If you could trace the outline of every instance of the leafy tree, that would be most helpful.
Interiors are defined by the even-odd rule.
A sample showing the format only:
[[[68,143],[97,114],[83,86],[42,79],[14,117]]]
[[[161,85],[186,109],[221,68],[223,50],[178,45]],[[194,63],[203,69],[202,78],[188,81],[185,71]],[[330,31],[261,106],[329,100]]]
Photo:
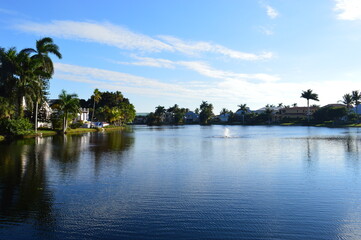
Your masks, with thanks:
[[[63,133],[65,133],[67,128],[67,124],[70,116],[79,112],[80,108],[79,101],[77,94],[66,94],[68,93],[64,90],[63,89],[61,93],[59,96],[59,104],[60,110],[63,116]]]
[[[242,121],[244,125],[245,123],[245,115],[248,111],[248,108],[246,104],[242,104],[238,105],[239,109],[237,110],[242,112]]]
[[[123,95],[120,91],[112,92],[100,92],[97,88],[93,94],[92,98],[87,101],[81,99],[81,105],[85,107],[90,107],[92,104],[93,106],[92,122],[94,118],[100,121],[105,121],[116,125],[120,125],[124,123],[128,123],[133,121],[135,117],[136,112],[135,111],[134,105],[130,104],[129,100],[123,96]],[[97,106],[97,110],[95,107],[95,102]]]
[[[0,97],[0,119],[5,118],[9,118],[14,114],[15,110],[13,103],[12,105],[8,98],[2,97]]]
[[[268,120],[268,124],[270,124],[272,120],[272,116],[274,111],[273,109],[274,105],[270,105],[268,104],[264,107],[266,107],[264,114],[266,115]]]
[[[347,108],[348,110],[353,102],[353,98],[351,94],[347,93],[348,94],[344,94],[343,97],[343,98],[341,102],[347,106]]]
[[[322,123],[326,121],[336,121],[341,118],[347,115],[347,109],[344,107],[323,107],[319,109],[313,115],[316,122]]]
[[[208,101],[202,101],[201,105],[200,106],[200,114],[199,119],[200,117],[200,123],[203,124],[209,124],[210,119],[214,116],[213,111],[213,105],[209,103],[206,102]]]
[[[359,122],[358,106],[359,106],[361,98],[361,93],[359,91],[355,90],[356,91],[352,91],[352,96],[353,102],[354,102],[356,106],[357,122]]]
[[[227,114],[231,111],[227,110],[229,109],[223,108],[220,113],[221,115],[226,114]]]
[[[319,101],[318,96],[318,94],[314,93],[313,92],[311,89],[306,90],[308,91],[303,91],[301,95],[301,98],[303,98],[307,99],[307,117],[309,123],[310,120],[310,111],[309,100]]]

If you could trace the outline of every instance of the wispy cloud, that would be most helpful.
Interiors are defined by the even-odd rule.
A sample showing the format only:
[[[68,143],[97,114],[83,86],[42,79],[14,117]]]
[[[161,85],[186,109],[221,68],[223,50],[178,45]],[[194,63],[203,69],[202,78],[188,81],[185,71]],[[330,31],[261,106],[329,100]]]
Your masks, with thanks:
[[[203,53],[217,54],[229,57],[234,59],[249,60],[251,61],[256,60],[270,59],[275,55],[271,52],[261,52],[260,54],[248,53],[230,49],[221,45],[203,41],[185,41],[172,36],[158,36],[157,38],[134,32],[124,27],[111,24],[111,23],[84,22],[68,21],[53,21],[49,23],[43,23],[27,22],[15,25],[16,28],[22,31],[30,32],[35,34],[53,36],[68,39],[72,39],[93,42],[110,45],[121,49],[147,51],[145,52],[179,52],[184,54],[196,56]]]
[[[267,13],[267,15],[272,19],[274,19],[278,17],[279,15],[278,11],[269,5],[267,5],[265,6]]]
[[[159,36],[161,39],[178,51],[190,55],[196,55],[202,53],[215,53],[223,55],[232,58],[236,59],[249,60],[253,61],[254,60],[259,60],[270,59],[275,55],[271,52],[263,52],[259,54],[247,53],[234,50],[228,48],[221,45],[207,42],[203,42],[199,41],[198,42],[186,41],[180,39],[172,36]]]
[[[31,22],[27,22],[14,26],[18,29],[28,32],[30,32],[41,35],[48,35],[63,38],[81,40],[105,44],[123,49],[138,50],[154,52],[167,50],[168,51],[172,51],[172,47],[160,41],[145,35],[133,32],[123,27],[114,25],[109,23],[103,23],[101,24],[93,22],[60,21],[53,21],[47,24]]]
[[[361,20],[361,1],[359,0],[335,0],[336,4],[334,9],[337,13],[338,11],[337,17],[338,19],[343,20]]]
[[[212,78],[225,80],[233,78],[231,79],[245,80],[250,79],[259,81],[264,82],[271,82],[281,80],[278,76],[261,73],[252,74],[236,73],[229,71],[225,71],[213,68],[208,64],[204,62],[200,61],[173,61],[165,59],[154,58],[133,56],[132,57],[140,61],[134,62],[115,62],[119,64],[142,66],[147,66],[173,69],[180,66],[194,71],[203,76]]]

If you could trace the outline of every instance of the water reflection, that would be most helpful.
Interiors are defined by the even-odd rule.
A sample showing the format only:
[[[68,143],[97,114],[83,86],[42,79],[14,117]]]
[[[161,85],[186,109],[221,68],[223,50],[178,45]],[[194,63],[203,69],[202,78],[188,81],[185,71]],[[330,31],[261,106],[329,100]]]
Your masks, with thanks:
[[[15,142],[8,145],[2,144],[0,148],[1,155],[0,162],[0,221],[6,224],[21,222],[31,219],[38,225],[42,225],[51,226],[55,221],[52,211],[53,195],[52,191],[48,187],[46,167],[47,151],[43,151],[41,144],[37,144],[34,139],[30,140],[24,140]]]
[[[230,136],[241,136],[232,138],[211,138],[223,134],[224,126],[187,126],[183,127],[148,128],[144,127],[128,132],[96,133],[37,139],[0,144],[0,238],[11,239],[12,234],[16,233],[15,238],[31,239],[29,233],[36,233],[34,239],[232,239],[312,239],[317,236],[321,239],[340,239],[361,237],[358,225],[361,214],[359,206],[361,189],[359,172],[360,164],[359,159],[360,137],[357,132],[334,129],[309,128],[247,127],[229,126]],[[23,232],[28,236],[18,237]]]
[[[53,212],[54,193],[49,185],[50,179],[49,173],[53,174],[52,178],[59,175],[63,178],[67,176],[75,176],[78,172],[82,157],[89,155],[94,157],[94,171],[98,173],[103,161],[108,161],[106,154],[110,152],[114,153],[117,152],[116,161],[121,164],[122,160],[122,153],[133,145],[134,139],[129,132],[100,133],[96,133],[80,135],[70,135],[22,140],[9,143],[1,143],[0,148],[0,229],[6,225],[10,226],[15,223],[24,222],[29,220],[40,226],[44,225],[48,228],[55,224],[56,219]],[[55,163],[55,169],[52,167]]]
[[[123,160],[123,155],[127,150],[133,146],[134,142],[134,137],[131,133],[131,129],[126,131],[105,133],[93,134],[89,136],[88,144],[90,153],[93,157],[94,161],[94,169],[95,175],[99,175],[103,162],[106,161],[113,160],[117,162],[118,166],[123,164],[124,158]]]

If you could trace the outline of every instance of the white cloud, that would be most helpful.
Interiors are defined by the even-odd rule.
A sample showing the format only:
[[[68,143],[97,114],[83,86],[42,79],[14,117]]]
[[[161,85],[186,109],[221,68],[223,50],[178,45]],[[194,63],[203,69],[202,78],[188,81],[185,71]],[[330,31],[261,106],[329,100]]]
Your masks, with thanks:
[[[228,79],[232,78],[241,80],[250,79],[267,82],[277,81],[281,79],[277,76],[262,73],[250,74],[237,73],[215,69],[208,64],[204,62],[196,61],[173,61],[165,59],[142,57],[134,56],[132,57],[140,61],[136,62],[115,62],[119,64],[142,66],[161,67],[166,68],[173,69],[177,66],[181,66],[194,71],[204,76],[217,79]]]
[[[157,67],[162,68],[175,68],[175,64],[173,61],[165,59],[155,58],[145,57],[141,57],[134,55],[132,55],[132,57],[140,61],[136,62],[129,62],[111,61],[118,64],[141,66]]]
[[[272,7],[268,5],[265,6],[267,13],[267,15],[272,19],[274,19],[278,17],[279,15],[278,11]]]
[[[341,20],[361,20],[361,1],[359,0],[335,0],[336,4],[334,10],[338,12],[337,18]]]
[[[187,42],[175,37],[167,36],[159,36],[158,39],[146,35],[133,32],[123,27],[107,23],[86,22],[66,21],[53,21],[46,24],[31,22],[27,22],[15,25],[16,28],[22,31],[29,32],[44,36],[53,36],[61,38],[95,42],[112,46],[122,49],[133,50],[138,50],[148,52],[179,52],[181,53],[195,56],[204,53],[208,53],[219,54],[231,58],[245,60],[257,60],[270,59],[275,55],[271,52],[263,52],[259,54],[247,53],[231,49],[221,45],[202,41],[189,41]]]
[[[158,36],[168,44],[174,47],[174,49],[180,52],[190,55],[196,55],[202,53],[217,53],[235,59],[250,60],[250,61],[257,60],[271,59],[274,55],[272,52],[264,52],[260,54],[247,53],[234,50],[228,48],[221,45],[207,42],[200,42],[202,41],[195,42],[189,41],[187,42],[175,37],[171,36]]]
[[[101,24],[93,22],[60,21],[53,21],[47,24],[28,22],[16,25],[16,28],[28,32],[35,33],[41,35],[48,35],[63,38],[81,40],[105,44],[123,49],[148,51],[152,52],[165,51],[173,51],[172,47],[160,41],[145,35],[133,32],[123,27],[114,25],[109,23],[105,23]]]
[[[205,64],[195,62],[191,63],[183,62],[183,65],[196,70],[204,76],[213,76],[209,79],[204,81],[165,83],[159,80],[147,78],[119,72],[59,63],[55,63],[55,74],[54,79],[78,82],[88,84],[93,88],[112,91],[119,90],[126,94],[132,93],[141,98],[147,97],[159,99],[162,95],[169,101],[160,103],[165,106],[174,104],[174,101],[185,107],[196,107],[202,100],[206,100],[214,104],[216,113],[223,107],[234,110],[239,103],[246,103],[254,109],[268,104],[277,104],[282,101],[285,104],[291,104],[295,102],[302,106],[306,104],[305,100],[300,98],[301,92],[310,88],[319,94],[321,102],[314,102],[317,104],[325,104],[335,102],[341,98],[342,94],[352,91],[355,82],[351,81],[337,81],[317,82],[291,83],[276,81],[277,79],[260,83],[249,81],[246,78],[262,78],[266,79],[270,76],[259,74],[250,75],[244,74],[237,74],[213,69]],[[189,106],[190,101],[194,106]],[[142,107],[135,105],[136,108]],[[327,84],[327,88],[323,87]]]

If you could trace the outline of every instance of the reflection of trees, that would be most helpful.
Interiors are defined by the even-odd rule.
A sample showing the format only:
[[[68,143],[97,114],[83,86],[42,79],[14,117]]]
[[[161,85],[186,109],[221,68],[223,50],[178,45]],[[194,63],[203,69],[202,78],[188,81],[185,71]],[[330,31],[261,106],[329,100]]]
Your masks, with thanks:
[[[52,145],[53,145],[52,149],[52,153],[53,159],[59,163],[60,170],[62,174],[67,174],[76,170],[78,166],[80,154],[82,150],[87,144],[84,138],[86,139],[88,135],[66,135],[62,136],[58,136],[53,138]]]
[[[112,156],[116,157],[115,161],[121,165],[123,160],[122,156],[123,152],[129,149],[134,143],[134,137],[127,131],[114,131],[116,132],[111,132],[100,134],[92,134],[90,137],[89,143],[91,147],[90,148],[91,153],[93,153],[94,157],[94,170],[98,175],[101,165],[101,163],[106,160],[110,160],[109,157],[109,153],[112,153]]]
[[[0,215],[5,217],[9,221],[24,221],[30,218],[36,221],[41,225],[51,225],[54,221],[52,213],[53,196],[47,186],[45,163],[46,159],[46,151],[37,144],[34,144],[35,140],[30,140],[18,141],[11,144],[4,144],[0,145],[0,200]]]

